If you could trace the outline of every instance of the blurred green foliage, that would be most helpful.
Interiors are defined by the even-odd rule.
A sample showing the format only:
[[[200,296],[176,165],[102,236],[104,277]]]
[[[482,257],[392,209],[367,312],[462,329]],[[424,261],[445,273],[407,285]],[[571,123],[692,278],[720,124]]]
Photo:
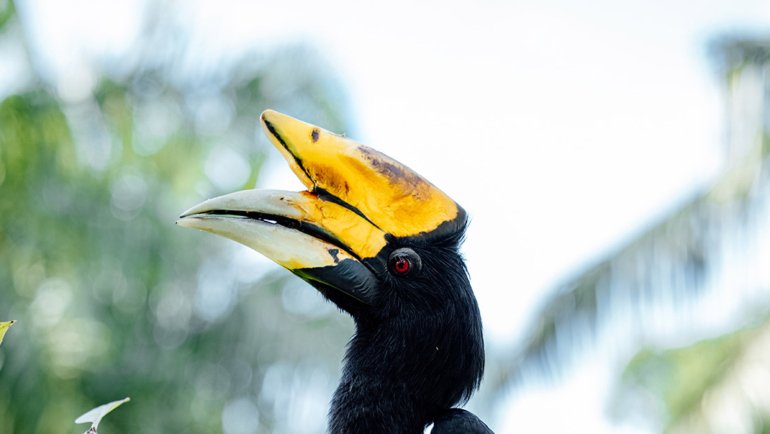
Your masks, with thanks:
[[[726,115],[730,134],[726,143],[727,167],[708,192],[667,219],[662,227],[688,215],[694,223],[690,231],[702,234],[715,233],[719,242],[702,243],[703,272],[727,274],[731,278],[716,282],[722,291],[729,291],[725,297],[740,300],[749,287],[754,293],[749,302],[743,300],[741,310],[730,329],[715,337],[713,329],[708,331],[709,337],[671,348],[653,340],[636,353],[624,369],[613,400],[614,411],[621,417],[647,418],[655,424],[658,431],[674,434],[683,433],[770,432],[770,376],[766,367],[770,364],[770,308],[766,295],[769,289],[766,275],[758,271],[766,268],[766,238],[770,191],[770,124],[764,121],[770,100],[760,97],[767,93],[769,80],[766,73],[770,60],[770,39],[731,35],[716,39],[710,49],[726,91]],[[685,231],[669,230],[666,234],[669,242],[681,236]],[[636,262],[648,265],[655,256],[648,253],[650,259]],[[657,242],[654,246],[658,255],[664,243]],[[678,304],[691,303],[690,297],[683,297]]]
[[[626,368],[621,380],[638,392],[636,388],[643,387],[646,392],[660,398],[665,409],[665,426],[675,426],[680,420],[694,411],[698,411],[705,393],[722,379],[725,371],[730,369],[740,355],[744,342],[755,330],[745,329],[733,333],[702,341],[688,347],[669,349],[646,348],[635,355]]]
[[[770,415],[767,408],[767,390],[768,380],[766,367],[770,357],[766,344],[770,335],[767,323],[751,325],[717,337],[703,340],[683,347],[669,348],[646,347],[637,353],[625,368],[613,400],[613,411],[622,417],[653,416],[661,432],[672,433],[767,432],[770,427]]]
[[[258,130],[257,115],[269,106],[342,131],[339,90],[332,79],[307,68],[323,64],[311,50],[293,46],[255,62],[247,56],[213,71],[179,72],[178,60],[157,55],[161,48],[186,43],[178,28],[168,26],[162,15],[147,18],[147,38],[137,44],[130,62],[99,72],[98,84],[88,96],[74,100],[61,99],[54,85],[38,77],[33,87],[0,103],[0,319],[18,319],[13,338],[0,347],[0,434],[81,432],[73,423],[75,417],[94,406],[128,395],[132,404],[104,421],[101,432],[184,433],[320,432],[344,346],[352,326],[308,286],[242,248],[210,236],[177,229],[173,223],[182,210],[210,196],[253,186],[271,149]],[[3,35],[25,45],[24,32]]]

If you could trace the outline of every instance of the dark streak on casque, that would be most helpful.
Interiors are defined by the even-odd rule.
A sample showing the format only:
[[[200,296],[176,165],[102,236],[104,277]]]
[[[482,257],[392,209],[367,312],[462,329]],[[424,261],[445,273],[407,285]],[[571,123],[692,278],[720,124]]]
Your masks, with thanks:
[[[314,143],[318,141],[320,132],[318,128],[314,128],[312,131],[311,136],[311,138]]]
[[[275,137],[285,150],[291,154],[295,162],[309,179],[313,179],[312,178],[306,168],[304,167],[302,159],[298,157],[298,156],[289,149],[288,145],[278,132],[274,126],[268,120],[263,118],[263,121],[269,132]]]
[[[424,180],[410,170],[404,170],[399,164],[395,164],[391,158],[375,150],[361,145],[360,150],[371,164],[373,168],[392,181],[397,181],[405,183],[409,185],[416,185],[427,181]]]
[[[319,199],[337,204],[351,211],[357,215],[365,220],[373,226],[381,230],[381,228],[372,221],[357,208],[340,199],[334,195],[330,193],[324,189],[317,186],[313,189],[312,193],[316,195]]]

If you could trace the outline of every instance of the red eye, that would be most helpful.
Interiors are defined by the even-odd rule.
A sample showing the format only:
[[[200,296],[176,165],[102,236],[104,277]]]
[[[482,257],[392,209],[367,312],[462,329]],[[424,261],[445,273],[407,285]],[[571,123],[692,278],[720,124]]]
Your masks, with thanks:
[[[399,274],[405,274],[409,272],[411,268],[411,262],[405,257],[396,257],[392,265],[394,271]]]
[[[405,247],[397,249],[390,253],[388,262],[388,266],[390,273],[399,276],[404,276],[411,275],[421,270],[422,261],[419,255],[415,251],[410,248]]]

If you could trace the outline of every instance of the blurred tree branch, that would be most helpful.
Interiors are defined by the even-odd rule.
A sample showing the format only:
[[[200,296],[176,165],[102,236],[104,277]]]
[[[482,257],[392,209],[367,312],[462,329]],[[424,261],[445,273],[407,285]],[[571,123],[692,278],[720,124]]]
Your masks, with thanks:
[[[696,193],[668,215],[598,262],[587,267],[557,287],[543,304],[523,342],[509,359],[490,372],[489,378],[498,394],[522,379],[525,372],[559,372],[595,336],[610,335],[614,346],[632,350],[641,338],[656,326],[655,312],[661,305],[673,311],[692,305],[704,289],[717,283],[716,279],[725,269],[746,258],[736,259],[733,251],[754,252],[750,247],[765,227],[770,177],[767,170],[770,147],[767,122],[764,114],[767,110],[767,74],[770,46],[767,40],[729,37],[716,41],[711,48],[724,87],[728,134],[725,150],[726,162],[724,171],[710,186]],[[767,310],[767,306],[759,305],[747,317],[754,318]],[[758,291],[766,290],[761,281],[752,281],[747,284]],[[736,288],[721,288],[730,292]]]
[[[58,433],[89,405],[131,394],[133,401],[130,411],[118,412],[104,422],[104,432],[220,432],[227,416],[237,422],[243,408],[253,408],[254,427],[262,432],[295,432],[298,423],[310,432],[321,432],[325,405],[314,411],[307,403],[331,393],[350,324],[330,310],[315,292],[271,265],[255,262],[253,255],[221,241],[175,230],[173,223],[180,211],[207,196],[251,186],[258,181],[267,143],[257,141],[257,114],[267,107],[280,108],[339,130],[345,130],[341,88],[331,76],[318,74],[323,59],[302,46],[286,47],[277,53],[236,52],[226,64],[204,58],[182,60],[173,53],[196,52],[185,36],[189,29],[175,20],[176,2],[148,12],[140,39],[123,59],[91,59],[95,82],[62,82],[33,59],[45,54],[29,49],[35,76],[31,88],[0,101],[0,283],[0,314],[24,320],[18,338],[0,348],[0,433],[32,432]],[[12,34],[22,46],[34,29]],[[9,14],[3,22],[14,21],[12,5]],[[86,86],[75,91],[65,86]]]

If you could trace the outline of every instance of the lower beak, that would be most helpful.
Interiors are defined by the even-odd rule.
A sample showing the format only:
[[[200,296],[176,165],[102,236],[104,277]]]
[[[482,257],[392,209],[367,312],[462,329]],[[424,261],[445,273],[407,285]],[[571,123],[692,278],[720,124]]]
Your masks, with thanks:
[[[322,286],[325,291],[330,287],[366,304],[372,304],[378,281],[371,264],[365,264],[362,259],[374,257],[386,244],[384,234],[365,219],[341,205],[320,199],[314,194],[307,192],[300,193],[266,190],[245,190],[210,199],[184,212],[177,222],[180,226],[194,228],[224,236],[254,249],[318,287]]]

